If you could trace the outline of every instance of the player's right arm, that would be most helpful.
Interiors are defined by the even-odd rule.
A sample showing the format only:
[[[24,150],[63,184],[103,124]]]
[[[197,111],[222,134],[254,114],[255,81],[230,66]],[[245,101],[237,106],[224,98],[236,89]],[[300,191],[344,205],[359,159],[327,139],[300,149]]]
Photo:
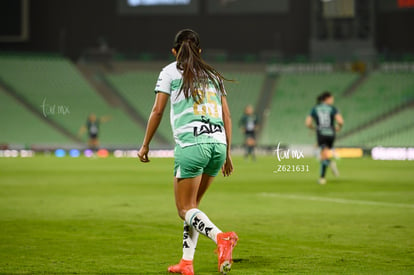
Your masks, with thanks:
[[[78,132],[78,136],[80,137],[84,135],[87,130],[87,128],[84,124],[83,126],[81,126]]]
[[[156,95],[155,101],[147,124],[146,132],[144,138],[143,143],[137,155],[140,158],[141,162],[149,162],[148,155],[149,149],[149,145],[160,123],[167,103],[169,98],[168,94],[159,91]]]
[[[311,115],[308,115],[305,120],[305,124],[307,128],[308,126],[308,128],[314,130],[312,129],[316,129],[315,128],[313,124],[313,119]]]
[[[222,104],[222,110],[223,114],[222,114],[224,125],[226,136],[227,149],[226,160],[222,168],[222,172],[224,176],[230,176],[233,171],[233,165],[231,157],[231,153],[232,131],[232,124],[230,111],[228,105],[226,96],[222,96],[221,98]]]
[[[314,118],[316,113],[315,108],[316,107],[314,107],[306,118],[305,121],[305,126],[312,130],[316,129],[315,128],[313,121],[313,117]]]

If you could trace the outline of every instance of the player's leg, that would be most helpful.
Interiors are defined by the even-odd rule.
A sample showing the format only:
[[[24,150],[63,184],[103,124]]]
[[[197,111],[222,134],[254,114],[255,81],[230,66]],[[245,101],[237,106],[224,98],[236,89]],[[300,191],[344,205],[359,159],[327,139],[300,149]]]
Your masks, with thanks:
[[[183,248],[183,260],[193,260],[196,247],[198,242],[199,232],[193,227],[188,225],[186,221],[184,221],[184,225]],[[203,174],[201,178],[200,187],[199,185],[197,196],[196,205],[198,209],[201,200],[213,181],[215,177],[207,175],[208,174]]]
[[[203,167],[207,165],[210,161],[209,156],[205,159],[201,156],[208,156],[202,146],[197,145],[186,148],[182,148],[176,147],[175,154],[175,172],[174,187],[176,204],[179,216],[184,220],[183,245],[183,257],[179,264],[168,267],[169,272],[185,274],[193,274],[192,262],[194,255],[200,229],[203,229],[202,233],[215,241],[217,233],[221,232],[208,218],[203,212],[198,209],[198,205],[202,197],[207,190],[213,179],[214,178],[203,177]],[[187,211],[193,211],[197,211],[196,215],[191,222],[186,217]]]
[[[175,200],[178,213],[180,217],[184,220],[182,249],[183,253],[181,261],[177,264],[169,267],[167,271],[174,273],[179,273],[189,275],[194,274],[192,262],[196,246],[196,242],[198,238],[198,232],[189,224],[185,220],[185,210],[191,209],[197,207],[197,194],[200,182],[201,181],[202,167],[193,157],[198,155],[196,146],[182,148],[177,145],[174,152],[175,161],[174,166],[174,182]],[[188,185],[179,178],[188,178],[188,181],[193,181]],[[180,180],[182,184],[180,189],[178,184]]]
[[[174,186],[176,203],[177,208],[179,216],[189,225],[196,229],[200,233],[208,237],[216,243],[216,235],[221,232],[210,220],[207,215],[197,208],[197,198],[198,190],[200,186],[202,175],[192,178],[175,178]]]
[[[217,243],[218,263],[219,271],[225,273],[230,271],[232,263],[232,251],[236,244],[238,239],[236,233],[232,232],[228,232],[224,233],[209,219],[207,215],[197,208],[197,200],[199,202],[213,180],[214,177],[205,174],[195,178],[175,179],[174,187],[178,212],[181,218],[184,218],[185,222],[193,229],[206,236]],[[196,242],[187,242],[187,248],[183,249],[183,254],[187,253],[180,262],[178,265],[169,267],[169,272],[185,274],[192,274],[192,260],[185,260],[184,258],[193,255],[194,257],[194,253]],[[194,245],[192,251],[190,248],[190,244]],[[185,238],[186,241],[190,240],[189,238]]]
[[[211,147],[211,158],[208,164],[204,169],[204,174],[203,174],[198,194],[198,203],[200,202],[203,195],[213,181],[214,177],[218,174],[222,167],[225,161],[226,157],[226,151],[227,146],[222,144],[214,144],[212,145],[207,145]],[[232,262],[232,252],[238,241],[238,235],[234,232],[221,232],[216,235],[217,248],[216,252],[218,256],[218,270],[224,274],[225,274],[231,270]]]
[[[238,237],[235,232],[226,232],[224,233],[222,232],[217,234],[216,238],[217,242],[218,265],[219,271],[225,274],[231,270],[232,260],[232,252],[237,243]],[[197,204],[199,204],[203,196],[213,181],[214,177],[207,174],[203,174],[201,181],[197,198]]]
[[[245,156],[244,154],[245,159],[248,159],[249,153],[250,155],[248,141],[249,139],[249,137],[246,133],[245,135],[245,143],[244,141]]]
[[[205,213],[198,209],[198,205],[214,178],[220,170],[224,162],[226,155],[226,145],[204,144],[206,145],[199,145],[186,151],[187,158],[181,158],[186,160],[184,164],[183,160],[177,169],[179,177],[175,177],[174,185],[176,204],[179,216],[184,219],[187,224],[195,230],[211,239],[218,244],[219,266],[219,271],[226,272],[230,271],[232,260],[232,251],[237,242],[238,237],[234,232],[222,233],[218,227],[212,223]],[[187,176],[194,174],[194,167],[198,167],[200,161],[193,158],[195,156],[208,156],[207,163],[203,166],[205,173],[192,177]],[[180,264],[169,268],[172,273],[172,269],[182,264],[186,264],[183,259]],[[189,154],[191,150],[201,150],[198,153],[194,151]],[[178,154],[181,151],[177,150]]]
[[[317,135],[317,139],[318,145],[320,149],[320,174],[319,181],[318,179],[319,184],[325,184],[326,182],[325,176],[326,172],[327,163],[326,158],[327,160],[327,146],[325,136],[321,135],[318,132]]]
[[[203,174],[201,178],[201,180],[197,195],[196,204],[197,202],[197,207],[198,207],[201,201],[201,200],[208,189],[213,181],[215,177],[214,176],[210,176],[206,174]]]
[[[250,155],[252,158],[252,160],[255,160],[255,155],[254,151],[256,143],[255,139],[253,134],[250,134],[246,141],[247,150],[248,154],[246,155]]]
[[[199,232],[191,226],[184,220],[183,241],[183,254],[182,259],[186,261],[192,261],[194,257],[196,247],[198,242]],[[214,178],[207,175],[203,174],[201,178],[201,182],[198,191],[196,201],[196,208],[198,208],[201,200],[203,196],[212,182]]]
[[[325,149],[322,153],[323,155],[321,159],[323,159],[322,164],[322,168],[321,168],[323,175],[320,177],[324,179],[327,167],[330,167],[334,175],[337,176],[339,175],[339,172],[336,166],[336,161],[332,160],[333,152],[333,146],[335,138],[335,136],[325,136],[323,140],[324,148]]]
[[[182,259],[192,261],[194,257],[196,247],[198,242],[199,232],[196,230],[185,221],[184,220],[183,245],[183,255]],[[196,201],[196,208],[198,208],[201,200],[203,196],[211,184],[214,178],[207,175],[203,174],[201,180],[200,187],[199,185]]]
[[[198,209],[198,206],[203,196],[212,182],[214,178],[203,175],[192,179],[182,180],[175,178],[174,182],[177,208],[181,217],[185,219],[184,209]],[[183,240],[183,255],[180,263],[169,267],[168,271],[172,273],[178,273],[191,275],[194,272],[192,262],[194,258],[195,250],[197,245],[199,233],[193,226],[186,221],[184,221]]]
[[[327,168],[329,165],[330,160],[329,157],[329,151],[330,151],[328,147],[326,146],[322,148],[321,153],[321,165],[320,178],[323,179],[325,178]]]
[[[186,221],[184,221],[183,244],[183,255],[182,259],[188,261],[192,261],[194,258],[195,250],[197,246],[198,238],[199,234],[197,230],[193,227],[189,225]],[[196,208],[198,208],[201,200],[203,196],[213,181],[214,177],[210,177],[207,175],[203,174],[201,178],[201,182],[198,190],[196,202]]]
[[[335,153],[332,150],[332,158],[330,159],[329,166],[331,168],[332,172],[333,173],[335,177],[339,177],[340,174],[338,168],[333,154]]]
[[[253,134],[251,148],[251,153],[253,161],[257,160],[256,159],[255,150],[256,144],[256,140],[254,135]]]
[[[329,143],[331,150],[331,157],[329,165],[335,177],[338,177],[339,175],[339,171],[337,167],[335,159],[337,158],[333,145],[334,145],[335,137],[332,137],[330,144]]]
[[[94,135],[90,137],[88,144],[89,144],[89,148],[95,152],[95,150],[96,152],[99,146],[99,141],[97,136]]]
[[[186,275],[194,275],[193,260],[198,237],[198,232],[189,224],[185,220],[185,216],[186,210],[196,208],[197,206],[197,199],[196,201],[200,180],[201,182],[201,175],[193,178],[183,179],[174,178],[174,188],[176,205],[179,216],[184,220],[183,235],[183,247],[182,245],[183,253],[182,258],[178,264],[167,267],[170,273],[178,273]],[[195,238],[195,242],[193,241]]]

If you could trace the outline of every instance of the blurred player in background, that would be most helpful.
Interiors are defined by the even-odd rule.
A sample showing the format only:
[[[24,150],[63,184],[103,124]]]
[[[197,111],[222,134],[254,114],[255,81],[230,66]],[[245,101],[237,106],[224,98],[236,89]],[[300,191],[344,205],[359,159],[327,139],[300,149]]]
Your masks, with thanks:
[[[334,146],[333,146],[330,151],[331,153],[331,157],[329,162],[329,166],[331,169],[335,177],[338,177],[339,175],[339,171],[336,164],[336,159],[340,158],[339,157],[336,153]],[[320,148],[317,144],[318,148],[317,152],[315,152],[316,156],[318,160],[321,160],[321,146]],[[318,95],[316,101],[316,105],[321,104],[322,102],[321,97],[322,99],[322,94],[320,95]]]
[[[334,96],[329,92],[324,92],[317,98],[318,104],[313,107],[305,122],[306,126],[311,129],[315,129],[314,122],[316,125],[317,141],[321,151],[320,162],[321,160],[321,165],[319,183],[322,184],[326,184],[325,176],[327,167],[330,166],[331,161],[330,158],[331,150],[334,144],[336,132],[340,131],[344,123],[342,115],[339,112],[336,107],[333,106],[334,102]],[[338,173],[335,163],[331,167],[335,175]]]
[[[87,131],[88,135],[88,145],[90,149],[96,151],[99,147],[99,141],[98,137],[99,137],[100,124],[103,123],[107,122],[112,118],[109,116],[103,116],[99,118],[93,113],[91,113],[88,117],[85,125],[81,126],[80,130],[79,131],[79,136],[83,136],[86,131]]]
[[[255,154],[254,150],[256,145],[256,132],[258,128],[258,120],[256,115],[255,115],[253,107],[249,105],[245,107],[245,111],[241,119],[240,118],[239,126],[242,130],[245,136],[245,147],[246,151],[245,156],[247,158],[251,156],[254,161],[255,159]]]
[[[223,83],[224,77],[202,59],[199,37],[197,33],[186,28],[177,33],[172,51],[177,61],[165,66],[160,74],[155,88],[156,96],[154,105],[149,118],[145,135],[142,146],[138,152],[138,156],[142,162],[149,162],[148,155],[150,142],[162,118],[165,107],[170,98],[171,108],[170,118],[176,145],[174,152],[175,161],[174,170],[174,186],[176,206],[180,217],[184,220],[183,249],[183,256],[179,263],[168,268],[168,272],[190,275],[194,274],[193,265],[193,259],[199,234],[205,235],[217,244],[218,264],[219,271],[224,274],[231,270],[232,258],[232,251],[237,242],[238,238],[235,232],[223,233],[202,211],[198,209],[200,201],[220,170],[224,176],[228,176],[234,171],[230,153],[231,143],[231,119]]]

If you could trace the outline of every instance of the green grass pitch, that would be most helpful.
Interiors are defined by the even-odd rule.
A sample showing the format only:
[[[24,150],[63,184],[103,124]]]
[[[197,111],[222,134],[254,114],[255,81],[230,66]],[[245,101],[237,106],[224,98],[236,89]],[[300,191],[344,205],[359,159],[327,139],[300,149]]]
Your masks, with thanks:
[[[317,184],[319,165],[316,159],[286,160],[282,164],[274,157],[260,157],[256,163],[235,157],[235,173],[229,178],[218,177],[199,207],[224,231],[235,230],[241,238],[233,254],[235,262],[231,274],[414,274],[414,161],[374,161],[370,159],[342,159],[337,162],[342,176],[335,178],[328,172],[328,183],[325,187]],[[166,274],[167,265],[176,263],[181,257],[182,222],[177,216],[173,197],[172,174],[173,159],[154,159],[148,164],[139,163],[137,159],[115,159],[60,158],[39,156],[32,158],[0,159],[0,273],[28,274],[49,273],[94,274]],[[217,274],[217,262],[214,243],[201,235],[194,262],[196,274]],[[274,172],[279,164],[309,165],[309,172]]]

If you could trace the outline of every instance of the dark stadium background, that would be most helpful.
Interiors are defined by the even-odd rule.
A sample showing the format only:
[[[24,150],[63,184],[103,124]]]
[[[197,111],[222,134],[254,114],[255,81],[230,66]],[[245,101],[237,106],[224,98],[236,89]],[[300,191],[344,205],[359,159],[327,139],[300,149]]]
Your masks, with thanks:
[[[212,15],[207,14],[204,7],[208,1],[200,1],[200,11],[194,15],[170,15],[166,14],[156,15],[122,15],[117,10],[117,1],[93,1],[42,1],[38,3],[31,3],[31,39],[27,43],[7,45],[2,44],[2,48],[18,50],[65,52],[64,54],[75,60],[79,57],[86,48],[95,46],[99,37],[105,36],[111,45],[119,51],[128,53],[151,52],[167,54],[172,42],[172,36],[179,29],[190,26],[202,34],[202,41],[205,48],[213,48],[242,53],[249,52],[258,52],[265,49],[280,50],[290,55],[303,54],[307,52],[310,29],[308,28],[309,16],[309,4],[302,1],[292,1],[290,12],[283,14]],[[283,36],[279,42],[277,35]],[[65,41],[60,41],[62,34]]]
[[[169,121],[169,105],[150,145],[149,163],[141,163],[137,157],[154,99],[154,87],[161,69],[174,60],[171,51],[174,36],[181,28],[192,28],[200,34],[204,58],[226,77],[236,82],[225,82],[233,124],[232,156],[235,172],[229,177],[217,176],[200,206],[223,231],[234,230],[241,238],[233,254],[232,274],[414,274],[414,0],[129,0],[130,3],[167,2],[189,2],[189,5],[163,6],[128,6],[125,0],[0,0],[0,274],[167,274],[167,268],[179,260],[183,242],[183,224],[177,215],[173,190],[174,144]],[[322,91],[329,91],[335,96],[335,105],[344,117],[344,126],[335,139],[335,153],[326,174],[326,184],[320,185],[321,165],[315,132],[305,127],[305,119]],[[260,120],[257,136],[256,158],[245,158],[245,138],[238,124],[247,104],[253,105]],[[197,275],[218,274],[214,242],[199,237],[194,268]],[[89,150],[87,135],[79,132],[91,112],[110,119],[101,125],[99,134],[100,150]],[[335,176],[335,165],[341,173]]]
[[[160,69],[172,59],[170,51],[174,34],[181,28],[193,28],[201,34],[204,57],[228,76],[237,80],[238,84],[229,84],[231,105],[235,127],[245,105],[252,103],[262,121],[258,142],[260,148],[271,149],[280,142],[285,145],[313,145],[315,139],[304,129],[302,120],[314,103],[317,93],[331,89],[337,97],[337,105],[344,113],[346,126],[338,141],[339,146],[361,148],[367,152],[377,145],[407,147],[413,144],[409,137],[413,132],[413,124],[408,122],[397,126],[393,123],[413,114],[413,88],[414,37],[411,32],[414,21],[413,2],[408,0],[324,1],[280,0],[276,1],[218,0],[192,0],[189,5],[165,6],[129,6],[126,0],[88,1],[18,0],[4,0],[0,5],[0,78],[3,94],[7,94],[7,108],[0,109],[3,126],[0,142],[5,149],[84,148],[87,139],[77,137],[77,128],[81,127],[89,112],[113,116],[114,120],[102,126],[101,146],[109,149],[136,148],[142,137],[151,102],[153,85]],[[13,104],[22,105],[25,111],[37,117],[46,128],[66,137],[58,140],[29,127],[24,118],[15,117],[13,113],[20,113]],[[173,145],[166,117],[155,140],[155,148],[170,149]],[[45,104],[57,108],[47,118],[41,115]],[[237,133],[234,144],[236,149],[242,145],[242,137]],[[69,114],[57,113],[58,108],[67,109]],[[363,110],[379,109],[368,116]],[[15,120],[4,119],[9,113]],[[83,100],[91,102],[87,104],[77,104]],[[290,108],[288,104],[298,106],[296,110]],[[31,141],[31,133],[38,138]],[[399,139],[398,132],[404,132]]]
[[[86,48],[95,47],[99,37],[106,37],[110,45],[121,52],[130,53],[151,52],[164,54],[170,47],[172,36],[178,29],[188,26],[194,28],[202,34],[204,48],[222,49],[232,53],[259,53],[265,50],[280,51],[283,56],[290,57],[297,55],[311,55],[310,42],[312,35],[312,19],[316,12],[311,11],[311,5],[320,5],[319,0],[309,1],[293,0],[263,1],[268,4],[279,5],[278,2],[288,2],[288,10],[279,12],[267,12],[267,8],[263,5],[263,12],[231,14],[208,14],[207,9],[208,2],[220,2],[216,1],[199,0],[199,8],[197,13],[188,15],[184,14],[172,15],[164,14],[122,14],[118,11],[117,0],[61,1],[45,0],[30,1],[29,18],[30,38],[22,43],[0,43],[1,50],[26,51],[58,52],[76,61]],[[414,48],[414,38],[410,26],[414,24],[413,8],[398,8],[398,0],[386,0],[372,1],[355,1],[357,6],[362,5],[361,9],[367,9],[363,15],[372,18],[372,22],[360,28],[367,28],[367,34],[372,40],[372,44],[377,53],[401,54],[412,53]],[[245,1],[254,6],[262,5],[260,1]],[[14,26],[1,24],[3,31]],[[20,2],[5,0],[2,5],[12,2]],[[5,14],[8,9],[2,9]]]

